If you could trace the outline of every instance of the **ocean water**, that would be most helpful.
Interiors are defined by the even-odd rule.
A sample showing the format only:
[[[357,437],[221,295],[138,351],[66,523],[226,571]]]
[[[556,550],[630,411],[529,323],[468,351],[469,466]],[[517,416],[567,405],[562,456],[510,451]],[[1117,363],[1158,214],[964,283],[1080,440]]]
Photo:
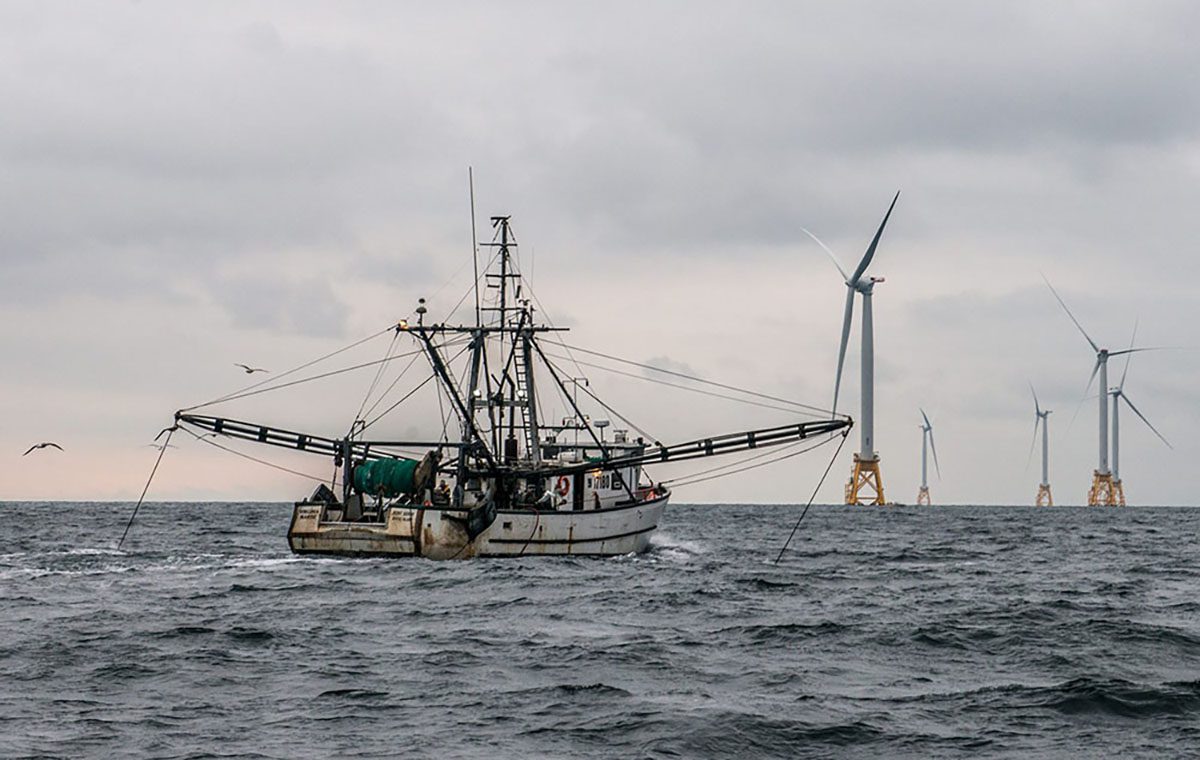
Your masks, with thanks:
[[[772,563],[799,510],[774,506],[672,506],[648,554],[607,559],[528,558],[458,562],[314,559],[290,556],[284,537],[291,510],[287,504],[152,504],[144,506],[123,551],[113,549],[131,505],[0,503],[0,757],[379,757],[497,758],[1056,757],[1175,757],[1200,755],[1200,509],[871,508],[813,507],[782,562]]]

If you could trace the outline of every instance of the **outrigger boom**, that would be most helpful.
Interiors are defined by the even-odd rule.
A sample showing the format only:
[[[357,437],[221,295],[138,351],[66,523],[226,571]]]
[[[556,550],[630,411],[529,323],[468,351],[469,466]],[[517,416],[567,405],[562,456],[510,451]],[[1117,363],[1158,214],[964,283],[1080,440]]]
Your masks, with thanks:
[[[852,426],[852,420],[846,418],[798,423],[714,436],[670,445],[656,445],[645,449],[643,454],[610,458],[604,461],[538,468],[537,473],[545,477],[658,463],[683,461],[800,441],[813,436],[832,433]],[[404,458],[402,454],[385,450],[389,448],[441,448],[462,449],[470,443],[447,441],[407,441],[336,439],[291,431],[250,422],[179,412],[175,418],[178,423],[225,436],[308,452],[337,456],[349,451],[353,457],[363,460]],[[477,471],[467,470],[470,475],[492,474],[493,470],[482,469]],[[502,465],[494,471],[505,470]]]

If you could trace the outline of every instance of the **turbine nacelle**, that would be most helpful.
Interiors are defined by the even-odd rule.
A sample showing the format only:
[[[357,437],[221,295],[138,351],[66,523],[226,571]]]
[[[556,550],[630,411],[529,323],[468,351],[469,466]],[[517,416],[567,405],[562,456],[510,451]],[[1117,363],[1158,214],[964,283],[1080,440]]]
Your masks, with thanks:
[[[862,277],[857,284],[849,287],[861,294],[866,295],[872,294],[874,285],[885,281],[885,277]]]

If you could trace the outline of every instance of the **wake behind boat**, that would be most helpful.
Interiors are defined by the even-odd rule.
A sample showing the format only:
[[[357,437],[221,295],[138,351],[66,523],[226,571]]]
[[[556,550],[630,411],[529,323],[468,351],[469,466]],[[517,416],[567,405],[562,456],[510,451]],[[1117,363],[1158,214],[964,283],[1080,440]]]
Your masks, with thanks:
[[[673,492],[667,483],[652,480],[644,467],[779,446],[828,443],[852,425],[845,417],[808,420],[665,445],[642,433],[586,386],[559,368],[542,345],[564,346],[550,336],[566,330],[538,321],[528,285],[516,267],[514,240],[508,216],[492,217],[494,257],[475,283],[475,324],[425,323],[427,309],[422,298],[413,324],[404,319],[392,327],[393,341],[408,339],[416,346],[410,355],[388,353],[387,362],[405,355],[423,356],[430,369],[424,381],[436,383],[444,424],[441,440],[371,439],[365,434],[383,415],[371,420],[356,418],[345,437],[323,437],[224,417],[196,414],[197,406],[176,413],[176,424],[209,443],[213,437],[246,440],[332,458],[340,475],[294,506],[287,539],[296,554],[417,556],[435,559],[532,555],[617,555],[645,551]],[[555,397],[570,413],[561,420],[542,418],[546,397]],[[611,420],[595,418],[585,407],[598,408],[628,425],[605,436]],[[450,420],[457,422],[454,440],[447,432]],[[748,459],[761,460],[765,453],[754,451]]]

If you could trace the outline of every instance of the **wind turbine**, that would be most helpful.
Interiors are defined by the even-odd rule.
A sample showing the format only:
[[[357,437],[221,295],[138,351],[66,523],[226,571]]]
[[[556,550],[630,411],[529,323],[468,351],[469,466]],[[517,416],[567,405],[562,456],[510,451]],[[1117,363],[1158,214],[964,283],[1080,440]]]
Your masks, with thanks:
[[[1113,475],[1109,468],[1108,445],[1109,440],[1108,419],[1108,406],[1107,361],[1112,357],[1142,351],[1149,349],[1131,347],[1125,350],[1112,352],[1105,348],[1101,348],[1085,331],[1048,280],[1043,276],[1045,282],[1060,305],[1096,353],[1096,362],[1089,380],[1085,396],[1098,373],[1101,391],[1098,395],[1099,403],[1099,450],[1098,465],[1093,474],[1092,486],[1089,490],[1088,506],[1117,506],[1118,502],[1113,486]]]
[[[848,274],[831,250],[812,233],[802,228],[829,256],[844,279],[847,289],[833,403],[833,409],[836,414],[842,371],[850,333],[855,294],[861,294],[863,302],[861,351],[861,387],[860,451],[854,455],[854,463],[851,477],[845,488],[845,504],[885,505],[884,492],[880,475],[878,454],[874,449],[873,426],[873,392],[874,366],[872,297],[875,284],[883,282],[884,278],[864,277],[865,273],[873,258],[879,241],[899,196],[897,192],[867,250],[852,274]]]
[[[1163,437],[1129,399],[1123,390],[1127,375],[1131,356],[1127,355],[1124,369],[1118,386],[1112,389],[1109,394],[1112,398],[1112,464],[1114,499],[1119,506],[1126,506],[1122,480],[1120,476],[1119,463],[1120,440],[1119,435],[1119,416],[1120,402],[1124,401],[1129,407],[1150,429],[1164,444],[1173,449],[1172,445]],[[1136,336],[1137,326],[1135,322],[1131,347]]]
[[[1053,411],[1041,409],[1034,387],[1030,384],[1031,393],[1035,402],[1035,424],[1033,441],[1031,445],[1030,458],[1036,444],[1039,424],[1042,429],[1042,475],[1036,498],[1036,506],[1053,506],[1053,500],[1048,475],[1048,417]]]
[[[923,424],[919,426],[922,432],[921,484],[916,504],[928,506],[931,504],[927,481],[927,451],[932,450],[936,470],[940,481],[940,472],[933,435],[933,428],[925,412],[921,409]]]

